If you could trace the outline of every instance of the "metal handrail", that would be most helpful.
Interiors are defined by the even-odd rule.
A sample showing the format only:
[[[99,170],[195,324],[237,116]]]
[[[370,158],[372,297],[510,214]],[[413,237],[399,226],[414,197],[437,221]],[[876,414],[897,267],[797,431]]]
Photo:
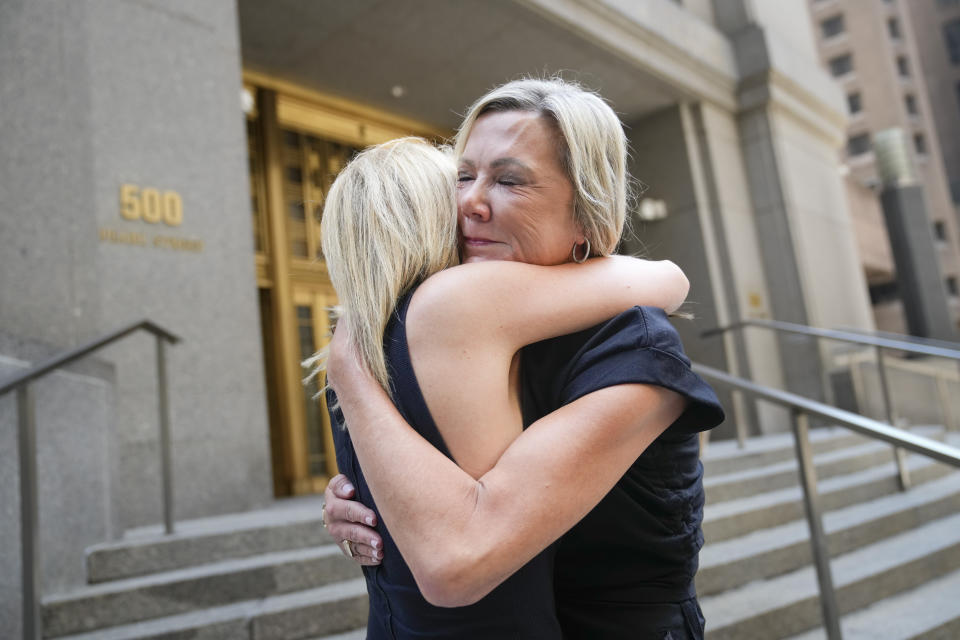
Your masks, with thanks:
[[[816,473],[809,437],[808,416],[814,415],[863,435],[884,441],[896,446],[960,468],[960,449],[910,433],[887,424],[788,392],[763,386],[716,369],[694,363],[692,367],[695,372],[712,383],[723,385],[742,393],[788,408],[791,412],[795,444],[807,518],[811,536],[811,545],[820,591],[820,601],[825,629],[829,640],[840,640],[842,636],[839,621],[839,613],[830,565],[830,561],[816,481]]]
[[[708,337],[724,333],[728,331],[750,326],[770,329],[778,331],[842,341],[924,355],[960,360],[960,349],[911,342],[901,339],[894,339],[861,334],[850,331],[815,328],[804,325],[780,321],[753,319],[748,319],[725,326],[711,329],[702,332],[702,337]]]
[[[858,414],[797,395],[793,393],[760,385],[748,380],[734,376],[720,370],[694,363],[692,367],[697,374],[712,381],[740,390],[757,398],[794,409],[800,410],[807,414],[816,416],[832,423],[836,423],[860,434],[883,441],[913,452],[930,457],[938,461],[960,467],[960,449],[929,438],[916,435],[910,432]]]
[[[173,505],[166,361],[164,348],[166,342],[173,344],[180,342],[179,337],[148,320],[143,320],[132,324],[49,359],[22,373],[0,382],[0,395],[16,390],[17,395],[21,522],[23,638],[42,638],[42,623],[40,615],[41,595],[38,507],[35,399],[31,383],[44,375],[75,361],[138,330],[144,330],[156,336],[156,346],[161,466],[165,532],[173,534]]]
[[[145,330],[173,344],[180,342],[180,338],[152,322],[148,320],[143,320],[110,333],[64,353],[51,358],[44,362],[33,367],[27,371],[4,381],[0,386],[0,396],[27,382],[38,378],[55,369],[62,367],[127,335],[141,329]]]
[[[948,349],[960,349],[960,341],[944,340],[925,337],[908,335],[890,332],[875,330],[869,330],[845,326],[843,327],[837,327],[837,330],[863,335],[894,340],[899,340],[915,344],[920,344],[937,347],[942,347]]]
[[[873,347],[876,351],[878,374],[881,389],[884,411],[890,425],[895,425],[897,421],[885,365],[884,349],[891,349],[913,354],[945,358],[960,362],[960,349],[941,346],[927,342],[921,343],[898,339],[868,335],[851,331],[815,328],[804,325],[780,321],[756,319],[747,319],[725,326],[704,331],[701,335],[707,337],[722,334],[728,331],[750,327],[757,327],[781,332],[828,339]],[[910,484],[909,474],[905,464],[902,449],[896,448],[894,454],[898,469],[900,485],[905,490]],[[737,427],[738,441],[743,444],[745,436],[743,429],[738,420]],[[827,384],[823,382],[826,391]],[[946,407],[943,414],[947,414]]]

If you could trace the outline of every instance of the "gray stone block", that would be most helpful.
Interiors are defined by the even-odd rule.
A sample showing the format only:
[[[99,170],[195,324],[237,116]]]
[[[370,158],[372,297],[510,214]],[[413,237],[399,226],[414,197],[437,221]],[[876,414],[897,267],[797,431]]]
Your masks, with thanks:
[[[304,504],[306,509],[294,514],[289,514],[277,508],[248,513],[242,522],[233,522],[226,518],[211,518],[204,522],[183,522],[178,525],[178,533],[171,537],[161,535],[157,532],[114,543],[96,545],[87,550],[87,570],[89,582],[95,583],[143,575],[261,554],[329,544],[333,541],[320,522],[321,501],[315,500]]]
[[[734,441],[710,442],[702,456],[705,475],[713,477],[746,469],[755,468],[797,459],[792,434],[781,434],[748,439],[742,451]],[[846,429],[815,429],[811,431],[811,445],[815,455],[847,447],[868,441],[861,436],[851,433]]]
[[[20,520],[19,463],[12,457],[17,456],[16,405],[14,395],[0,396],[0,465],[0,539],[6,541],[0,554],[0,615],[0,627],[10,632],[11,637],[20,637],[22,633],[21,539]]]
[[[919,586],[929,579],[947,574],[960,567],[960,536],[956,524],[959,516],[955,515],[843,556],[832,564],[838,607],[842,614],[862,608],[870,603]],[[715,597],[701,599],[701,605],[708,620],[713,619],[714,625],[709,634],[710,640],[784,638],[818,626],[821,618],[816,582],[811,567],[772,580],[757,582]]]
[[[85,580],[82,558],[84,547],[110,538],[109,429],[113,407],[112,368],[94,360],[52,373],[32,383],[36,405],[39,543],[41,591],[45,593],[83,584]],[[21,590],[20,470],[18,444],[18,416],[15,394],[6,394],[0,401],[0,508],[0,535],[9,542],[0,554],[0,588],[7,596],[0,598],[0,621],[5,629],[19,629],[21,622]],[[7,352],[0,356],[0,380],[29,369],[30,363],[20,358],[24,354],[43,360],[54,352],[48,345],[14,338],[6,333],[1,344]]]
[[[799,485],[795,455],[794,460],[720,477],[714,476],[704,481],[707,499],[711,504]],[[890,459],[892,455],[889,446],[876,443],[866,443],[853,448],[817,455],[814,459],[818,479],[825,479],[851,473],[876,466]]]
[[[757,580],[769,578],[809,565],[812,557],[806,520],[801,520],[774,528],[749,534],[740,539],[706,547],[701,553],[700,569],[697,575],[697,589],[700,596],[712,595]],[[824,513],[824,524],[828,537],[828,545],[831,555],[835,557],[954,513],[960,512],[960,491],[957,473],[952,476],[930,485],[946,484],[946,492],[934,486],[915,487],[910,494],[898,493],[878,500],[870,510],[859,504],[842,511]],[[891,505],[885,508],[880,505],[880,501],[888,501]]]
[[[797,488],[790,488],[768,494],[720,504],[707,503],[703,527],[705,539],[709,542],[727,540],[757,529],[781,525],[804,517],[801,490]],[[821,508],[828,511],[871,500],[900,491],[898,476],[893,462],[880,467],[843,477],[826,480],[819,485]],[[908,462],[912,482],[916,485],[943,477],[951,472],[950,467],[911,457]]]
[[[236,6],[234,2],[129,2],[97,0],[59,5],[13,0],[0,6],[0,67],[5,71],[0,88],[0,201],[5,203],[0,216],[0,327],[18,335],[66,349],[146,316],[182,336],[184,345],[169,350],[168,360],[177,518],[245,510],[269,503],[272,496],[265,390],[250,211]],[[135,335],[99,354],[117,368],[116,419],[111,425],[112,527],[116,531],[161,521],[160,494],[157,472],[157,399],[153,340]],[[185,214],[179,227],[120,217],[119,188],[126,183],[180,194]],[[175,251],[148,241],[158,235],[202,239],[203,251]],[[101,242],[100,229],[144,233],[147,247]]]
[[[368,604],[363,581],[351,583],[343,583],[319,589],[307,594],[298,594],[292,598],[265,603],[263,609],[251,622],[251,640],[293,640],[314,635],[324,635],[353,630],[366,624]]]
[[[81,589],[66,595],[46,598],[43,609],[44,633],[55,636],[117,626],[136,622],[309,589],[329,583],[356,578],[360,571],[334,544],[324,547],[262,555],[242,560],[235,560],[140,578],[118,581]]]

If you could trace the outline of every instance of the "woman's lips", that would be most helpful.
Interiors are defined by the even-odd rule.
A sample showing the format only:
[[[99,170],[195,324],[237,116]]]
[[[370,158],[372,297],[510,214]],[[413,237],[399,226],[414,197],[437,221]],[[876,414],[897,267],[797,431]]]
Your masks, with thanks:
[[[475,247],[484,246],[497,243],[495,241],[488,239],[484,238],[470,237],[464,237],[464,244]]]

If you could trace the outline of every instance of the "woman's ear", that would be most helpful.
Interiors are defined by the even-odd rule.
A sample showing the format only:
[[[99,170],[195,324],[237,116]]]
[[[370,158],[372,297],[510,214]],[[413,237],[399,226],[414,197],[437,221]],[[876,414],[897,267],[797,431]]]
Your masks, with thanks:
[[[580,245],[584,244],[587,240],[587,236],[585,230],[581,221],[576,219],[576,216],[574,216],[574,242],[576,245]]]

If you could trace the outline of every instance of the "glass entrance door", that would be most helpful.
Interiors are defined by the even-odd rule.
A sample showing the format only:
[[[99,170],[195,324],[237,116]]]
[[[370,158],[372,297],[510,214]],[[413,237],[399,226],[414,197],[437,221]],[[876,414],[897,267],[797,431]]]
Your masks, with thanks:
[[[322,491],[328,479],[337,473],[331,427],[325,398],[316,396],[326,383],[322,374],[313,378],[303,389],[304,414],[305,418],[304,435],[307,464],[312,492]],[[301,361],[309,358],[328,343],[332,324],[332,307],[337,302],[332,290],[322,287],[318,289],[300,288],[294,291],[294,300],[299,350]]]
[[[337,173],[360,148],[412,133],[438,139],[450,134],[338,99],[318,95],[248,71],[245,86],[251,97],[247,120],[251,207],[253,215],[255,262],[259,294],[270,421],[270,438],[276,496],[322,492],[329,478],[337,472],[329,419],[323,398],[313,398],[325,383],[318,379],[305,387],[302,382],[308,372],[299,364],[326,344],[330,331],[330,310],[337,302],[329,280],[321,248],[320,220],[325,196]]]

